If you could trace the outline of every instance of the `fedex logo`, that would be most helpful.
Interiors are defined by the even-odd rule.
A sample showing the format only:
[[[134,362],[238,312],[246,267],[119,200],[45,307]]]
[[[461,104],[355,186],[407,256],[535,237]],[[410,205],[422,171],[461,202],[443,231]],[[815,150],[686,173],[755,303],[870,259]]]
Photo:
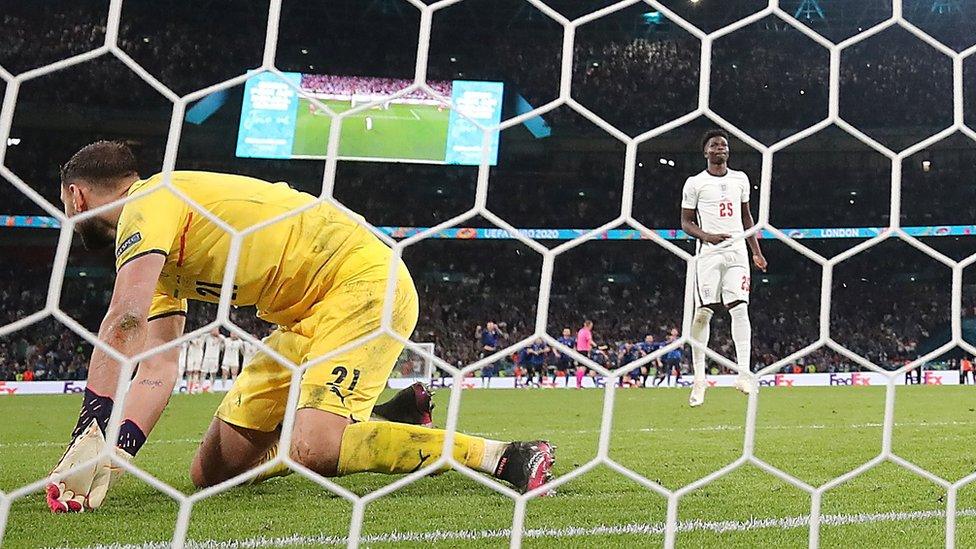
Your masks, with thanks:
[[[773,379],[759,379],[759,385],[762,386],[789,387],[793,387],[794,383],[794,380],[789,378],[783,374],[777,374],[773,376]]]
[[[675,383],[676,383],[676,387],[690,388],[693,384],[693,381],[687,381],[683,378],[678,378]],[[717,387],[717,380],[707,379],[706,381],[708,388]]]
[[[0,381],[0,394],[13,395],[17,391],[17,387],[7,386],[5,382]]]
[[[829,381],[830,386],[840,385],[847,386],[867,386],[871,385],[871,379],[867,374],[854,372],[850,374],[830,374]]]
[[[930,371],[923,371],[923,384],[928,385],[943,385],[942,381],[943,375]]]
[[[73,382],[64,382],[63,387],[62,394],[69,394],[80,393],[84,391],[84,387],[79,384],[81,383]]]
[[[177,390],[178,393],[192,394],[197,393],[211,393],[213,388],[210,383],[195,383],[189,384],[185,382],[181,382]]]

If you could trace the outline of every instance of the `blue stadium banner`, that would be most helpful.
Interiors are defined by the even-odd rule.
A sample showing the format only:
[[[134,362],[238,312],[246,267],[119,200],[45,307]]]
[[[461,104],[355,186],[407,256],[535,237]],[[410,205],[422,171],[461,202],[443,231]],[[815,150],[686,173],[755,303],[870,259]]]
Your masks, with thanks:
[[[455,80],[452,87],[452,100],[454,107],[450,114],[445,160],[446,164],[480,165],[482,157],[482,148],[483,132],[469,120],[472,120],[488,127],[497,125],[501,119],[501,115],[504,84],[499,82],[483,82]],[[490,165],[497,164],[499,132],[495,131],[492,135],[488,155]],[[460,116],[458,112],[463,113],[467,118]]]
[[[229,97],[229,90],[219,90],[208,95],[198,101],[186,111],[185,120],[190,123],[200,125],[219,110],[226,102]]]
[[[56,218],[47,216],[11,215],[0,215],[0,227],[13,228],[52,228],[56,229],[60,227],[60,223]]]
[[[551,128],[545,120],[540,116],[536,116],[526,120],[523,124],[532,134],[535,138],[540,139],[546,138],[550,136],[552,132]],[[530,112],[534,107],[520,94],[516,94],[516,101],[515,112],[517,116]]]
[[[780,230],[791,239],[836,239],[840,238],[869,239],[877,236],[884,231],[884,227],[854,227],[850,228],[786,228]],[[441,230],[428,237],[434,239],[510,239],[515,238],[504,229],[494,228],[455,227]],[[901,227],[905,233],[914,237],[949,237],[976,236],[976,225],[954,225],[950,226],[921,226]],[[45,228],[58,229],[60,225],[56,218],[44,216],[0,215],[0,227],[15,228]],[[537,240],[571,240],[586,234],[590,229],[555,228],[551,229],[520,228],[516,230],[523,236]],[[637,229],[612,229],[599,234],[593,238],[604,240],[639,240],[648,238]],[[396,239],[408,238],[427,230],[427,227],[379,226],[379,230]],[[687,234],[677,229],[651,229],[654,233],[666,240],[691,240]],[[776,238],[766,230],[760,232],[760,238],[767,239]]]
[[[274,74],[265,72],[253,76],[246,81],[236,152],[237,157],[278,158],[291,158],[299,99],[296,89],[287,84],[290,83],[297,87],[301,82],[301,73],[282,73],[286,81]]]

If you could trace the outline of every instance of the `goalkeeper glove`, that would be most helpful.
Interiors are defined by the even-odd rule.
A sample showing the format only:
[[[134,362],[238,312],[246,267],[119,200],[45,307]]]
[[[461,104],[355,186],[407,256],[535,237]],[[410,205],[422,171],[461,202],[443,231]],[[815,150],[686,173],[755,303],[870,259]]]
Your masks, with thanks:
[[[71,512],[79,512],[97,509],[104,501],[108,490],[122,474],[124,470],[113,462],[107,455],[101,455],[107,443],[96,421],[92,421],[82,433],[73,439],[61,460],[51,474],[58,475],[79,464],[93,462],[49,484],[46,488],[46,500],[51,511],[56,513]],[[130,460],[131,456],[117,447],[112,449],[119,459]]]

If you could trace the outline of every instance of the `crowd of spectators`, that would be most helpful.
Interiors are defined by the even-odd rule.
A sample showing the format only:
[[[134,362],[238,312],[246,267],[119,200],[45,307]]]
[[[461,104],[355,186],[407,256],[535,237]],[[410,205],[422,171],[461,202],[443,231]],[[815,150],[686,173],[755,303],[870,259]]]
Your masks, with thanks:
[[[700,53],[699,40],[678,29],[651,31],[639,27],[640,13],[634,12],[630,33],[615,29],[581,31],[574,52],[573,86],[576,99],[628,133],[638,133],[694,109],[697,102]],[[757,23],[715,42],[710,82],[713,108],[745,129],[776,136],[810,125],[826,115],[827,52],[795,30]],[[260,64],[266,14],[259,7],[236,2],[221,11],[218,24],[209,10],[220,6],[173,6],[173,16],[158,17],[152,6],[126,5],[119,34],[119,47],[180,95],[237,75]],[[891,30],[851,47],[843,56],[841,70],[841,114],[851,122],[869,129],[910,127],[923,136],[951,123],[952,68],[949,59],[903,30]],[[345,76],[353,80],[329,81],[315,77],[315,89],[341,88],[361,75],[382,78],[381,92],[397,91],[413,73],[416,51],[412,20],[351,21],[327,12],[318,17],[295,8],[282,14],[282,29],[277,60],[280,69]],[[537,106],[555,98],[561,66],[561,29],[517,14],[511,20],[474,28],[435,24],[430,65],[431,84],[444,88],[447,81],[457,78],[499,80]],[[2,15],[4,33],[0,33],[0,64],[15,73],[99,47],[105,36],[106,3],[90,0],[83,2],[14,6]],[[50,104],[125,107],[165,107],[167,102],[119,62],[105,58],[28,82],[24,100]],[[580,127],[594,128],[580,118],[552,115],[556,131],[578,131]],[[968,100],[974,97],[973,71],[966,71]],[[220,43],[220,56],[213,54],[214,43]]]
[[[0,338],[0,381],[84,380],[87,376],[88,361],[92,348],[88,341],[58,321],[49,316],[41,320]],[[50,270],[40,268],[8,267],[4,265],[0,278],[4,282],[0,289],[0,327],[22,319],[42,309],[46,297]],[[111,281],[104,278],[80,277],[76,274],[65,277],[61,295],[60,309],[90,332],[96,334],[111,296]],[[271,325],[256,318],[254,308],[232,308],[230,318],[234,324],[260,340],[270,333]],[[216,319],[216,305],[192,301],[187,316],[186,331],[196,330]]]
[[[487,207],[517,228],[585,228],[599,226],[620,213],[625,148],[565,105],[543,116],[554,131],[548,140],[533,140],[517,127],[503,133],[498,166],[491,168]],[[635,18],[607,29],[595,22],[579,28],[573,53],[572,97],[624,132],[635,134],[691,111],[697,104],[701,44],[677,28],[650,29],[625,10],[619,16]],[[503,325],[511,343],[533,333],[539,270],[535,253],[511,243],[481,242],[445,255],[436,244],[422,244],[407,253],[422,295],[422,314],[414,340],[434,342],[439,354],[453,363],[477,360],[473,331],[490,319]],[[116,60],[107,57],[29,81],[21,89],[13,130],[24,142],[9,148],[5,164],[58,207],[57,166],[87,139],[58,126],[72,116],[41,116],[46,109],[70,114],[114,108],[114,119],[156,120],[157,125],[131,137],[150,174],[159,167],[169,115],[167,101]],[[715,42],[712,59],[710,105],[724,117],[768,143],[818,120],[826,114],[826,52],[791,30],[757,23]],[[285,3],[276,62],[281,70],[338,76],[304,76],[302,85],[319,92],[389,93],[407,86],[414,71],[418,20],[394,11],[356,19],[357,2],[336,2],[328,14],[298,3]],[[266,9],[258,3],[218,1],[201,3],[124,4],[119,47],[180,95],[233,76],[261,63]],[[681,324],[684,264],[626,247],[596,257],[568,254],[558,262],[546,328],[553,334],[592,318],[599,342],[609,349],[653,335],[659,340]],[[943,128],[951,117],[951,62],[896,28],[844,51],[841,67],[841,115],[887,144],[913,140]],[[442,12],[434,20],[428,75],[431,85],[447,96],[451,79],[503,80],[511,98],[518,93],[536,107],[557,97],[562,51],[561,28],[516,11],[467,26]],[[779,152],[774,161],[771,222],[780,227],[850,227],[888,224],[890,170],[877,154],[829,137],[817,146]],[[839,342],[887,367],[914,356],[947,321],[947,282],[929,277],[907,279],[898,253],[889,261],[858,263],[863,273],[835,279],[832,333]],[[472,207],[478,172],[473,167],[341,163],[334,195],[377,225],[432,226]],[[105,40],[106,1],[84,1],[11,5],[0,16],[0,65],[14,74],[93,49]],[[793,262],[769,283],[754,281],[755,360],[767,365],[817,339],[820,274],[812,263]],[[944,150],[923,151],[904,161],[901,220],[906,225],[971,223],[976,217],[972,146],[959,143]],[[661,148],[650,141],[638,148],[633,216],[651,228],[676,228],[681,181],[701,169],[696,128]],[[90,346],[50,318],[0,339],[0,378],[83,378]],[[321,163],[266,161],[262,173],[248,160],[207,158],[212,150],[233,150],[235,120],[197,129],[215,146],[181,149],[177,167],[231,171],[282,180],[319,194]],[[0,273],[0,325],[42,308],[48,275],[5,266]],[[109,295],[105,278],[68,277],[62,308],[94,332]],[[5,182],[0,187],[1,213],[40,214],[42,210]],[[744,147],[735,149],[732,164],[758,183],[760,156]],[[816,368],[852,368],[849,360],[829,351],[811,355]],[[732,357],[727,324],[718,316],[712,347]],[[258,337],[270,328],[240,309],[233,320]],[[214,318],[213,308],[194,305],[187,324],[193,329]],[[964,71],[965,105],[975,105],[976,71]]]
[[[391,78],[340,76],[330,75],[302,74],[300,85],[302,89],[313,93],[333,95],[346,97],[359,96],[378,96],[391,95],[413,84],[413,80]],[[450,98],[452,91],[452,83],[447,81],[428,81],[427,83],[437,94]],[[423,90],[415,90],[401,97],[403,99],[430,99],[429,95]]]
[[[56,379],[84,379],[87,375],[88,357],[91,348],[80,336],[65,328],[49,316],[27,327],[0,338],[0,380],[31,379],[37,380]],[[0,325],[7,325],[44,309],[50,271],[38,268],[24,268],[5,258],[0,269]],[[71,317],[84,325],[97,327],[99,309],[104,310],[110,296],[110,290],[99,290],[93,280],[76,277],[66,279],[61,293],[62,307]]]
[[[434,343],[437,354],[451,364],[468,364],[480,358],[475,330],[490,320],[497,322],[506,335],[502,348],[531,336],[535,328],[541,260],[521,244],[493,241],[471,242],[441,241],[421,243],[403,256],[415,275],[422,305],[414,341]],[[549,303],[547,332],[558,336],[563,328],[578,329],[584,319],[593,320],[596,345],[608,349],[612,366],[617,349],[651,335],[662,342],[672,330],[680,330],[683,312],[685,263],[646,242],[596,242],[568,251],[557,259]],[[832,339],[883,367],[896,367],[949,340],[949,273],[905,246],[892,243],[860,255],[836,267],[830,316]],[[765,247],[774,274],[771,279],[754,272],[752,306],[753,352],[756,365],[769,365],[815,341],[819,334],[820,298],[820,267],[770,242]],[[14,379],[30,371],[34,379],[84,379],[91,345],[51,318],[0,338],[0,379]],[[42,268],[5,268],[1,278],[6,282],[0,290],[0,326],[15,321],[43,308],[49,273]],[[61,309],[95,333],[110,297],[111,279],[78,275],[65,278]],[[856,363],[832,351],[821,350],[789,366],[811,366],[818,371],[840,371],[859,368]],[[231,310],[231,321],[258,338],[266,336],[272,327],[256,318],[252,307]],[[711,348],[728,357],[734,357],[726,315],[718,314],[712,330]],[[186,329],[197,329],[216,318],[216,306],[192,302]],[[964,317],[976,316],[974,291],[964,291]]]
[[[638,343],[650,334],[659,342],[682,323],[684,292],[684,264],[645,243],[598,242],[567,252],[556,261],[546,332],[558,336],[565,327],[575,332],[586,318],[592,320],[597,343],[614,351],[627,343]],[[491,244],[435,243],[415,257],[404,255],[409,265],[414,258],[433,274],[418,281],[423,311],[414,340],[434,343],[440,355],[450,363],[467,364],[479,359],[480,347],[471,334],[489,320],[497,323],[506,335],[502,348],[534,334],[540,262],[518,244]],[[949,289],[948,274],[896,242],[839,267],[834,275],[830,337],[880,366],[896,367],[947,340]],[[754,272],[752,297],[753,353],[756,364],[769,365],[817,340],[819,333],[820,301],[820,266],[792,255],[780,246],[766,243],[767,255],[779,276],[771,279]],[[860,368],[856,363],[832,351],[819,351],[790,366],[812,364],[817,371],[838,371]],[[725,356],[734,357],[727,316],[719,314],[713,323],[711,347]],[[964,317],[974,316],[972,292],[965,292]],[[508,265],[506,270],[492,269],[492,262]],[[908,269],[919,274],[899,276]],[[439,273],[453,273],[446,281]]]
[[[555,154],[540,164],[525,156],[504,160],[490,172],[487,208],[515,226],[530,228],[594,228],[619,216],[623,186],[623,154],[581,152],[572,157]],[[867,151],[837,153],[826,151],[786,153],[775,155],[770,200],[770,222],[779,228],[885,226],[890,222],[890,163]],[[335,197],[379,226],[433,226],[473,206],[478,170],[474,167],[436,165],[344,162],[339,165],[334,189]],[[971,183],[972,149],[960,143],[955,150],[925,152],[907,159],[903,164],[901,222],[903,226],[971,224],[976,217],[976,188]],[[689,137],[682,153],[639,154],[634,186],[633,217],[650,228],[677,229],[681,185],[686,177],[703,169],[694,139]],[[9,148],[7,166],[59,208],[57,166],[74,151],[43,146],[27,137],[32,143]],[[318,195],[321,183],[321,168],[299,163],[279,163],[257,176],[289,181],[292,185]],[[0,181],[0,191],[5,213],[44,215],[44,211],[11,185]],[[749,173],[755,187],[752,196],[754,216],[758,216],[759,157],[747,149],[734,149],[731,166]],[[229,165],[202,165],[187,158],[178,162],[179,169],[209,169],[219,171],[240,171]],[[663,165],[657,160],[664,155],[677,162],[675,166]],[[471,226],[488,225],[476,218],[466,223]],[[151,174],[160,168],[151,166],[143,174]],[[806,199],[816,194],[818,201]]]

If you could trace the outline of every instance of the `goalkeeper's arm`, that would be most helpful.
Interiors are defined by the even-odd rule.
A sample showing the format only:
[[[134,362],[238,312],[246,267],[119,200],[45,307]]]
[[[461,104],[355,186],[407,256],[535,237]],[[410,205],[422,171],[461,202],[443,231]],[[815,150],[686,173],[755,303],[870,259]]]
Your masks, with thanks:
[[[111,476],[105,472],[113,469],[105,447],[104,435],[112,410],[121,372],[121,365],[97,347],[92,354],[88,380],[81,412],[72,437],[72,443],[52,474],[63,477],[47,487],[48,506],[54,511],[76,511],[86,507],[93,509],[101,504]],[[170,341],[182,332],[184,320],[182,316],[175,315],[147,321],[148,312],[165,258],[159,254],[147,254],[126,264],[119,270],[109,309],[99,331],[99,339],[124,356],[134,356],[146,349]],[[125,452],[117,454],[123,458],[134,456],[166,406],[176,378],[178,349],[170,349],[140,362],[137,374],[130,388],[119,434],[119,447]],[[90,461],[103,454],[104,458],[95,468],[72,469],[76,465]]]

